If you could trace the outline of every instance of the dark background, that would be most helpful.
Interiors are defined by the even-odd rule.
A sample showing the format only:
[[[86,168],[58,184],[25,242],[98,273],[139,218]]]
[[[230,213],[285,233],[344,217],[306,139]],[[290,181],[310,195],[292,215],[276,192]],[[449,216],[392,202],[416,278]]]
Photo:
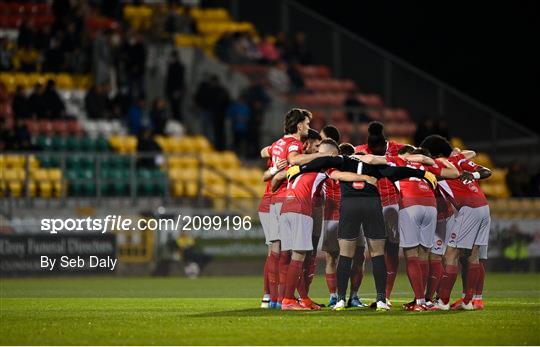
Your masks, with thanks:
[[[387,1],[339,1],[298,0],[299,2],[422,69],[517,121],[540,132],[537,119],[539,115],[536,98],[540,93],[540,57],[537,52],[540,40],[540,6],[538,1],[509,1],[503,2],[471,1],[467,2]]]

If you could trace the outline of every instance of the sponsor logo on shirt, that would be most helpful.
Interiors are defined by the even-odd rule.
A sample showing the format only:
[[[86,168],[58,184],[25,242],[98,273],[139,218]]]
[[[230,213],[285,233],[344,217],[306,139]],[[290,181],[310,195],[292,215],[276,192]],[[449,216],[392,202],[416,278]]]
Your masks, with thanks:
[[[364,189],[365,185],[365,182],[361,181],[357,182],[353,182],[352,186],[353,186],[354,189]]]

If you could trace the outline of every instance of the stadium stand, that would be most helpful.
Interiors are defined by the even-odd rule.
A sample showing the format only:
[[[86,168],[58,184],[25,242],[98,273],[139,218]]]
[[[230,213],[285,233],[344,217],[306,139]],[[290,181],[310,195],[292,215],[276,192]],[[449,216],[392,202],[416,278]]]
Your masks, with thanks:
[[[27,156],[6,154],[0,157],[2,172],[1,184],[3,196],[52,198],[66,196],[129,196],[133,194],[147,196],[165,196],[194,198],[200,196],[215,199],[258,198],[264,189],[261,179],[262,170],[248,165],[231,150],[216,152],[210,140],[199,134],[179,137],[159,134],[154,136],[164,159],[155,167],[138,167],[138,140],[120,118],[90,119],[85,110],[85,96],[96,81],[89,73],[75,73],[71,71],[48,71],[37,65],[34,71],[28,72],[14,65],[0,72],[0,84],[4,97],[0,104],[0,112],[5,129],[15,129],[17,121],[11,106],[13,95],[19,85],[28,93],[34,85],[54,81],[65,106],[67,116],[50,119],[31,117],[23,120],[31,137],[31,149],[40,153]],[[359,140],[355,135],[365,136],[368,120],[383,120],[388,135],[397,141],[411,143],[417,126],[405,109],[385,106],[380,95],[363,92],[353,80],[333,77],[330,67],[309,62],[296,66],[304,87],[293,93],[276,93],[275,97],[285,99],[287,103],[312,109],[314,113],[312,126],[318,129],[328,123],[334,124],[342,131],[345,141]],[[253,23],[235,21],[225,8],[186,8],[173,5],[167,9],[167,16],[192,20],[193,28],[172,31],[172,41],[179,48],[199,48],[209,57],[220,59],[219,42],[230,35],[247,42],[246,55],[251,43],[257,45],[264,42],[277,46],[281,37],[262,38]],[[109,18],[95,10],[84,16],[84,34],[94,39],[108,30],[113,31],[123,26],[148,35],[162,10],[154,4],[131,5],[125,3],[121,11],[121,18]],[[53,24],[57,20],[48,4],[39,2],[0,3],[0,26],[3,32],[23,32],[28,24],[38,31]],[[533,216],[537,202],[524,206],[506,199],[511,195],[506,182],[507,169],[495,167],[491,178],[482,182],[482,187],[488,196],[495,199],[494,213]],[[261,63],[261,53],[250,62],[224,62],[251,80],[260,81],[265,88],[273,89],[268,77],[273,64]],[[480,164],[493,168],[492,159],[486,154],[480,153],[474,160]],[[361,107],[351,117],[344,107],[351,100]],[[453,138],[454,146],[467,148],[459,138]],[[359,121],[360,112],[366,118]]]

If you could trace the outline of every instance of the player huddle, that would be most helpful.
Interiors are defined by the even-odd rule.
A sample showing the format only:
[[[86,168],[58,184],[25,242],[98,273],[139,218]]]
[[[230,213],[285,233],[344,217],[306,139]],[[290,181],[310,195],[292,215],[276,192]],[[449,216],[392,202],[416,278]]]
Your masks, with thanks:
[[[408,277],[415,299],[404,305],[405,309],[415,311],[461,309],[470,310],[483,308],[482,291],[490,225],[490,217],[488,203],[476,180],[490,177],[491,171],[470,161],[476,153],[453,148],[445,138],[436,135],[428,136],[418,148],[386,140],[382,123],[372,122],[369,126],[367,144],[355,147],[347,143],[340,143],[340,133],[334,126],[326,126],[320,133],[310,128],[311,112],[296,108],[286,114],[284,124],[285,135],[261,151],[261,156],[267,159],[268,170],[263,174],[267,187],[259,207],[259,214],[268,247],[264,271],[264,295],[261,307],[285,310],[318,310],[322,307],[309,298],[310,285],[315,275],[317,250],[319,245],[326,254],[325,276],[330,296],[329,306],[335,310],[366,306],[357,295],[363,277],[366,248],[370,258],[377,296],[371,307],[379,311],[390,310],[390,299],[399,264],[399,247],[403,249]],[[456,280],[460,260],[462,264],[463,288],[462,298],[450,305],[450,295]]]

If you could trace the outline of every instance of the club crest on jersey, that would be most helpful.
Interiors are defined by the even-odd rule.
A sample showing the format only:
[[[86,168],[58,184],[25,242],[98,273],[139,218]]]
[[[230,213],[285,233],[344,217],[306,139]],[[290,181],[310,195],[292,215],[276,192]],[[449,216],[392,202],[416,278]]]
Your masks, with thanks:
[[[438,240],[437,242],[437,246],[441,246],[442,244],[442,240]]]
[[[430,188],[425,182],[421,181],[419,182],[418,183],[418,189],[422,191],[429,191],[430,189]]]
[[[353,186],[354,189],[363,189],[365,186],[365,182],[363,181],[356,181],[358,182],[353,182],[352,186]]]
[[[472,183],[468,184],[468,186],[469,190],[475,193],[479,192],[478,191],[478,188],[473,184]]]
[[[451,233],[451,239],[455,239],[457,236],[457,234],[455,233]]]

